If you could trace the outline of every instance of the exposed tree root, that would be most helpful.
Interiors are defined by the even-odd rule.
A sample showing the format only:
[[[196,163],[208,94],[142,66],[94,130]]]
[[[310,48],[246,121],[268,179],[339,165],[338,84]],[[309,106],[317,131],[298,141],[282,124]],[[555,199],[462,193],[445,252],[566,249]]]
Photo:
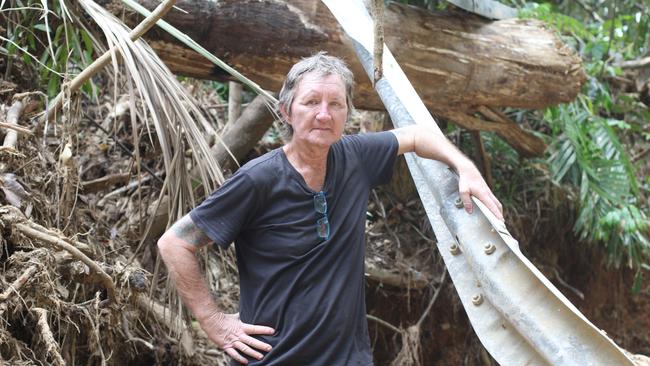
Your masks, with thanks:
[[[46,347],[46,352],[52,361],[52,364],[59,366],[65,366],[66,364],[61,356],[60,352],[60,348],[53,335],[49,325],[47,321],[47,311],[44,309],[35,307],[30,310],[36,314],[37,318],[38,318],[37,322],[41,337]]]
[[[91,268],[99,277],[107,292],[107,301],[102,305],[107,305],[115,301],[116,292],[114,283],[110,276],[100,267],[98,263],[91,259],[79,249],[61,238],[50,234],[49,230],[45,229],[34,223],[29,224],[23,222],[19,222],[22,214],[19,210],[11,206],[5,206],[0,209],[0,215],[2,219],[9,218],[13,220],[12,227],[24,235],[31,238],[36,239],[60,249],[65,250]],[[23,218],[24,222],[28,220]]]

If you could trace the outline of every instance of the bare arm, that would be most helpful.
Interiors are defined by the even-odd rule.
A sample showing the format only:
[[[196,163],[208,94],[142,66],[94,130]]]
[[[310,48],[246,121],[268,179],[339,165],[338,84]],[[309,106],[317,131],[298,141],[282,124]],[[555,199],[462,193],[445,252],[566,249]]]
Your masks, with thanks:
[[[418,125],[413,125],[406,127],[392,130],[398,140],[398,154],[409,152],[414,152],[421,157],[440,161],[453,168],[459,175],[459,193],[467,212],[472,214],[473,206],[470,198],[471,194],[476,197],[489,208],[496,217],[503,221],[502,205],[488,187],[475,165],[452,144],[447,138],[424,126]]]
[[[259,359],[264,356],[255,349],[263,351],[270,351],[271,346],[250,336],[252,334],[272,334],[276,331],[269,327],[246,324],[240,321],[238,314],[225,314],[219,310],[201,273],[198,261],[195,255],[196,251],[211,241],[194,223],[188,214],[173,225],[158,241],[158,246],[161,257],[166,265],[170,276],[176,287],[184,303],[199,322],[202,328],[213,342],[238,362],[245,364],[248,362],[240,353]]]

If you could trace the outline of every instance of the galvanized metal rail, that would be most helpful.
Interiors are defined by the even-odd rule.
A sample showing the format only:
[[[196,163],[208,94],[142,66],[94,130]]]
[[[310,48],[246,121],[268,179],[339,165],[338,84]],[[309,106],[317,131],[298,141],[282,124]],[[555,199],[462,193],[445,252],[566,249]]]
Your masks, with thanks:
[[[517,10],[494,0],[448,0],[446,1],[465,10],[482,16],[491,19],[505,19],[517,17]]]
[[[569,366],[604,365],[633,365],[616,344],[584,317],[532,264],[521,252],[517,242],[502,223],[478,200],[473,201],[480,208],[470,215],[465,212],[459,202],[457,177],[448,167],[439,162],[419,158],[413,154],[406,154],[407,162],[437,239],[437,244],[475,332],[487,350],[502,365],[565,365]],[[385,44],[383,54],[383,77],[374,84],[396,127],[400,127],[415,123],[426,124],[442,133]],[[347,33],[369,77],[373,78],[373,22],[361,0],[323,0]]]

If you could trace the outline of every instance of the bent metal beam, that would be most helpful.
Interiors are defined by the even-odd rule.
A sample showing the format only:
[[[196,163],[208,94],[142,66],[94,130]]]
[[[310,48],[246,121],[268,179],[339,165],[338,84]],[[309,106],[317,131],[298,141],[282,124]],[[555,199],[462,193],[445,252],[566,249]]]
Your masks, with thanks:
[[[501,365],[634,365],[616,344],[591,323],[541,274],[521,252],[517,242],[509,233],[504,224],[498,221],[479,201],[473,199],[480,209],[469,215],[457,206],[458,192],[457,176],[441,163],[420,158],[408,153],[407,161],[437,239],[437,244],[469,318],[479,338],[485,347]],[[427,124],[442,133],[391,54],[384,44],[383,57],[383,78],[376,82],[375,88],[397,127],[416,123]],[[360,0],[349,1],[323,0],[347,33],[367,74],[373,78],[373,26],[371,18]]]

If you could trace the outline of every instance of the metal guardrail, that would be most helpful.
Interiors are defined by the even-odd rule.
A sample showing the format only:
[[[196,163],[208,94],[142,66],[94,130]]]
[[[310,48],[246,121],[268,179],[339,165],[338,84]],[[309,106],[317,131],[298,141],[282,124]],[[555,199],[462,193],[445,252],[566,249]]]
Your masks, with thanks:
[[[494,0],[448,0],[446,1],[465,10],[482,16],[491,19],[500,19],[517,18],[517,10]]]
[[[586,319],[534,266],[521,252],[517,242],[498,219],[475,198],[474,203],[480,208],[471,215],[457,207],[458,193],[457,176],[442,163],[407,154],[408,165],[437,239],[437,244],[475,332],[487,350],[502,365],[604,365],[633,365],[613,341]],[[427,124],[442,133],[390,52],[384,44],[383,57],[383,78],[374,84],[396,127],[417,123]],[[323,0],[350,38],[361,62],[370,78],[373,77],[372,53],[374,37],[372,21],[361,0]]]

